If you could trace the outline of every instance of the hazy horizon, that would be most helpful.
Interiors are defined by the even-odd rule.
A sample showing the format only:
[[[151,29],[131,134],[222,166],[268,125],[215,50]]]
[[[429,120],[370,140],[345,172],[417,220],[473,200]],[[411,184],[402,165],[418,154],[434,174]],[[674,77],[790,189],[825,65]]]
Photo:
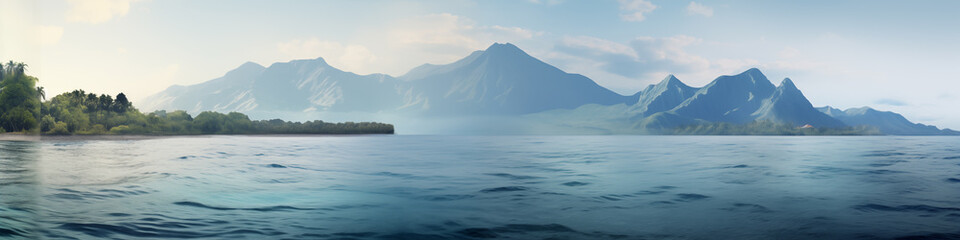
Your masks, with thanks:
[[[775,84],[789,76],[814,105],[844,108],[867,106],[900,113],[913,121],[954,129],[960,128],[960,113],[943,110],[960,103],[960,97],[952,93],[960,84],[949,77],[960,75],[957,38],[960,33],[945,31],[960,22],[953,14],[960,3],[945,1],[914,3],[887,1],[864,3],[809,2],[795,3],[712,1],[559,1],[373,1],[369,2],[207,1],[203,2],[106,0],[102,1],[5,1],[0,8],[2,31],[0,60],[22,61],[30,65],[29,71],[51,95],[76,89],[113,94],[124,91],[135,102],[175,84],[190,85],[216,78],[248,61],[267,66],[276,62],[323,57],[331,66],[361,74],[382,73],[398,76],[423,63],[442,64],[452,62],[496,42],[512,42],[533,56],[568,72],[582,74],[619,94],[630,95],[672,74],[691,86],[702,86],[718,76],[738,73],[755,66],[761,69]]]

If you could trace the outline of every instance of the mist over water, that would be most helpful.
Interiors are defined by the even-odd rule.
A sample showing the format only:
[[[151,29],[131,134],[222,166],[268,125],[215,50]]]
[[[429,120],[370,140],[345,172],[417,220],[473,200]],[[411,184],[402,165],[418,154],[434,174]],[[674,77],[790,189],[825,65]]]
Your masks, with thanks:
[[[856,239],[918,237],[960,238],[960,137],[942,137],[564,136],[396,136],[294,137],[251,137],[245,136],[181,137],[119,141],[83,140],[31,142],[0,142],[0,238],[26,239],[157,238],[346,239],[662,239]]]

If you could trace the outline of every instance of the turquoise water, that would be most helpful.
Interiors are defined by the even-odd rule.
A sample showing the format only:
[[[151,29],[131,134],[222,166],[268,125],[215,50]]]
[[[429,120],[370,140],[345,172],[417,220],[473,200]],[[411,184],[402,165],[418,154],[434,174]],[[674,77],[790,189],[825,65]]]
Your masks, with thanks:
[[[98,140],[80,141],[0,142],[0,238],[27,239],[141,239],[166,238],[330,239],[779,239],[862,239],[907,237],[960,238],[960,137],[945,137],[568,136],[395,136],[301,137],[248,137],[242,136],[188,137],[114,141]]]

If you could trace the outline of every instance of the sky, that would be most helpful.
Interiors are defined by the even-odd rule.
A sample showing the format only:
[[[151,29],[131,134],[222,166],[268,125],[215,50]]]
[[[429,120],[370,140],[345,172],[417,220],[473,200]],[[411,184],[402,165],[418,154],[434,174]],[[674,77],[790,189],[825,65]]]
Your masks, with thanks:
[[[322,57],[335,67],[360,74],[381,73],[398,76],[423,63],[443,64],[454,61],[497,42],[512,42],[532,55],[567,72],[583,74],[603,86],[624,95],[632,94],[673,74],[689,85],[700,88],[720,75],[735,74],[756,66],[776,85],[789,76],[815,106],[828,105],[842,109],[865,106],[904,114],[909,120],[960,130],[960,78],[960,1],[818,1],[548,0],[339,1],[237,0],[0,0],[0,61],[27,62],[29,74],[37,76],[49,95],[78,89],[114,95],[122,91],[134,102],[174,85],[188,85],[214,79],[248,61],[264,65],[298,59]]]

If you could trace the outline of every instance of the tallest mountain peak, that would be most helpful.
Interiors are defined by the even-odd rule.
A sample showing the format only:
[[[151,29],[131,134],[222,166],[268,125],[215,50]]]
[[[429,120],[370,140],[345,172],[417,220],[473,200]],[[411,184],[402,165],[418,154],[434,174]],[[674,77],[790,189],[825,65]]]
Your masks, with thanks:
[[[523,51],[513,44],[508,42],[509,43],[494,43],[487,48],[487,51],[493,50],[504,49],[514,50]]]
[[[527,55],[523,50],[516,46],[510,43],[494,43],[485,50],[484,52],[488,54],[501,55]]]

